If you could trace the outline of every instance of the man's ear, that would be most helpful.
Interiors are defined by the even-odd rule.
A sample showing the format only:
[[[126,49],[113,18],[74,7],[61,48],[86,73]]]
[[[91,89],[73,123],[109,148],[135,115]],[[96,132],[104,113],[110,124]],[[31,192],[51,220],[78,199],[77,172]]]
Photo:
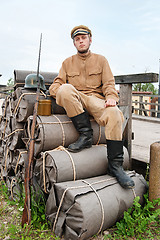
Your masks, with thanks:
[[[92,37],[90,37],[90,45],[92,42]]]

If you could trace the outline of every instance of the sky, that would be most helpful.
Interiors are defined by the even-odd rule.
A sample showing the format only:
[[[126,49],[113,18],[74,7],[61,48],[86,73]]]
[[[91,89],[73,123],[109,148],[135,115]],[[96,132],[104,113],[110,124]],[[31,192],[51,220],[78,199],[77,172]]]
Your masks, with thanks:
[[[10,78],[14,78],[13,74],[14,70],[37,70],[39,49],[40,37],[42,32],[42,40],[40,64],[40,71],[51,72],[58,72],[63,61],[68,57],[77,53],[70,35],[70,33],[73,27],[83,24],[89,27],[92,31],[92,40],[91,51],[105,56],[108,60],[113,73],[115,75],[135,74],[147,72],[159,73],[160,45],[160,0],[78,0],[0,0],[0,74],[3,74],[0,78],[0,84],[6,84]]]

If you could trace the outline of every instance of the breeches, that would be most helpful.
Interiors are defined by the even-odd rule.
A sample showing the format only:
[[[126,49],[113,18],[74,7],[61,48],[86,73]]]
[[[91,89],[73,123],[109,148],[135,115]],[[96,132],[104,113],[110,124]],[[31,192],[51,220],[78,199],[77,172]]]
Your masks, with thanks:
[[[105,100],[99,98],[93,95],[86,95],[75,89],[75,87],[70,84],[64,84],[59,87],[59,88],[56,95],[56,100],[57,104],[63,107],[70,118],[80,114],[84,112],[84,109],[86,109],[90,115],[94,117],[95,121],[100,125],[105,127],[105,133],[106,139],[111,140],[122,140],[122,125],[124,118],[122,113],[118,108],[117,106],[113,107],[109,107],[105,108],[104,106],[105,104]]]

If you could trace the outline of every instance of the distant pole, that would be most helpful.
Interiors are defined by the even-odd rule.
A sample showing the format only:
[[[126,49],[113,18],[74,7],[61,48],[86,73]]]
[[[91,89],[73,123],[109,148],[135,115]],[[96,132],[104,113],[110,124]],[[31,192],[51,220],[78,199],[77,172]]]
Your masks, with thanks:
[[[160,111],[160,104],[159,106],[160,102],[160,58],[159,61],[159,83],[158,96],[159,94],[158,99],[158,111]],[[157,118],[160,118],[160,113],[157,113]]]

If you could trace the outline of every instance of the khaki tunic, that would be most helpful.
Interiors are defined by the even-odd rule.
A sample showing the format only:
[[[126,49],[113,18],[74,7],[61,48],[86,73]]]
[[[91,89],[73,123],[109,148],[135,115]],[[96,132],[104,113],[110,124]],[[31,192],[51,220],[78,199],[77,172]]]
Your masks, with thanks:
[[[51,96],[56,97],[56,95],[57,91],[60,86],[61,85],[65,83],[69,83],[73,85],[78,91],[80,91],[85,94],[90,95],[94,95],[100,98],[105,99],[111,98],[116,100],[116,101],[120,100],[118,98],[117,92],[115,88],[115,82],[114,77],[111,71],[110,67],[106,58],[100,55],[89,52],[87,55],[82,56],[78,54],[72,56],[66,59],[62,64],[59,74],[55,79],[53,84],[50,86],[49,91]]]
[[[119,100],[115,86],[115,81],[107,60],[103,56],[95,54],[89,52],[89,54],[82,56],[77,54],[65,60],[63,63],[58,76],[56,77],[54,82],[49,89],[51,96],[56,97],[57,104],[61,106],[65,109],[68,116],[73,117],[82,113],[85,109],[92,115],[99,125],[105,126],[105,131],[106,139],[115,140],[122,140],[122,129],[123,115],[117,106],[104,108],[105,100],[111,98],[117,101]]]

